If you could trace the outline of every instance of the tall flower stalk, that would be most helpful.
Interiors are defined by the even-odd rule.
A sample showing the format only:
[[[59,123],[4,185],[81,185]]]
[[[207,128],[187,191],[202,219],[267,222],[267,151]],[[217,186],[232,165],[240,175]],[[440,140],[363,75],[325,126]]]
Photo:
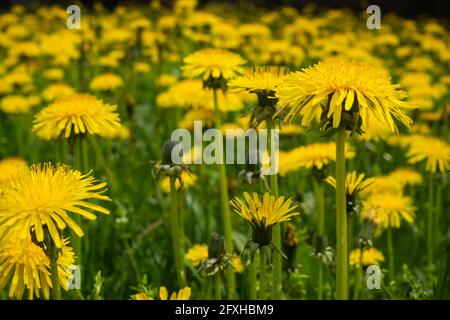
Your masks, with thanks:
[[[176,176],[172,175],[170,177],[170,188],[171,210],[171,214],[170,218],[171,226],[172,241],[174,256],[177,277],[179,286],[184,287],[186,283],[182,257],[181,246],[181,235],[179,223],[178,206],[178,192],[176,188]]]
[[[405,102],[401,101],[405,96],[398,86],[391,84],[389,76],[383,70],[354,61],[338,58],[334,58],[308,68],[287,75],[277,89],[276,95],[279,100],[279,114],[284,116],[286,122],[300,117],[302,126],[311,127],[315,122],[324,133],[324,137],[336,137],[336,246],[337,251],[336,260],[336,299],[348,299],[348,252],[345,182],[345,143],[346,131],[356,134],[363,135],[371,129],[375,123],[393,132],[399,132],[393,118],[400,120],[408,128],[412,122],[402,109],[410,108]]]
[[[241,65],[245,63],[244,59],[238,55],[225,50],[212,48],[206,48],[193,53],[184,59],[183,73],[186,77],[191,78],[201,77],[205,88],[212,89],[213,93],[215,120],[215,124],[216,128],[220,128],[222,124],[218,102],[217,91],[221,89],[224,93],[227,88],[227,81],[237,75],[242,71]],[[223,146],[223,141],[220,141],[220,146],[218,150],[216,149],[218,159],[220,163],[216,165],[219,173],[219,185],[220,199],[226,246],[227,253],[233,253],[232,225],[228,202],[229,200],[226,169],[224,161]],[[226,271],[226,276],[228,292],[228,296],[232,298],[236,298],[236,284],[234,272],[229,265]]]
[[[344,300],[348,299],[348,265],[347,261],[348,253],[347,217],[346,206],[345,181],[345,129],[340,129],[336,135],[336,244],[337,248],[336,255],[336,298],[339,300]]]

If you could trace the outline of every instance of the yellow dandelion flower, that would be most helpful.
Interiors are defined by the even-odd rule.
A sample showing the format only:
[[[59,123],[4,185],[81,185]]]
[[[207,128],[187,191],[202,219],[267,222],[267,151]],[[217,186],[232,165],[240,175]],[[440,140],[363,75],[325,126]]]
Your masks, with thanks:
[[[253,229],[254,241],[263,245],[270,243],[271,239],[271,229],[274,225],[285,221],[289,221],[293,216],[299,215],[298,209],[298,205],[292,205],[292,200],[281,197],[275,197],[266,192],[263,196],[256,193],[250,194],[244,191],[244,201],[237,197],[230,201],[230,203],[236,213],[252,226]]]
[[[375,265],[379,264],[385,260],[384,256],[380,251],[375,248],[364,248],[363,250],[359,249],[356,249],[351,252],[349,256],[349,263],[350,265],[359,267],[362,263],[363,266]]]
[[[66,225],[80,237],[84,234],[81,228],[69,215],[77,214],[91,220],[95,220],[96,216],[88,210],[105,214],[109,214],[109,210],[101,206],[87,201],[92,199],[110,201],[109,197],[102,195],[105,190],[106,183],[99,183],[89,174],[83,175],[79,171],[73,170],[67,166],[54,166],[48,163],[42,165],[34,165],[28,170],[21,171],[10,181],[2,186],[3,195],[0,199],[0,228],[4,228],[3,236],[7,237],[15,229],[19,229],[21,239],[25,238],[33,228],[37,239],[41,243],[44,239],[44,226],[48,229],[56,246],[60,248],[63,244],[58,229],[64,229]]]
[[[62,83],[54,83],[45,88],[42,93],[43,98],[48,101],[52,101],[56,99],[62,98],[66,96],[72,95],[75,93],[75,89],[72,87],[66,84]]]
[[[412,198],[403,195],[398,193],[391,193],[385,192],[383,193],[373,193],[364,201],[361,213],[362,217],[370,220],[383,229],[392,228],[399,228],[400,224],[401,218],[409,223],[413,223],[415,218],[415,212],[416,208],[414,207]]]
[[[450,145],[445,141],[441,139],[433,137],[427,137],[423,136],[423,137],[413,142],[409,145],[409,149],[407,153],[408,161],[410,163],[416,163],[425,160],[425,170],[429,172],[435,173],[437,171],[442,172],[446,172],[450,167]]]
[[[156,82],[158,86],[164,88],[164,87],[168,87],[174,84],[178,81],[178,79],[175,75],[169,74],[161,74],[158,78]]]
[[[242,273],[244,270],[244,264],[242,260],[239,256],[233,256],[231,262],[232,266],[234,271],[238,273]]]
[[[51,287],[50,268],[50,261],[41,247],[33,243],[29,235],[24,239],[20,239],[18,232],[16,232],[0,246],[0,289],[1,291],[8,282],[9,284],[8,296],[21,299],[26,289],[27,290],[29,299],[33,299],[34,294],[38,298],[42,295],[45,299],[49,299],[49,292]]]
[[[3,244],[0,248],[0,286],[0,290],[10,281],[10,285],[9,296],[20,299],[26,289],[28,292],[28,298],[33,300],[33,296],[40,297],[40,290],[46,300],[49,298],[49,288],[52,286],[50,276],[50,261],[43,248],[33,243],[29,235],[23,240],[20,239],[20,231],[16,230]],[[74,251],[69,245],[68,239],[63,239],[63,244],[58,256],[57,261],[59,282],[62,288],[68,291],[68,280],[71,274],[68,270],[74,264],[75,258]]]
[[[134,66],[134,68],[135,72],[144,74],[150,72],[151,68],[152,67],[148,64],[144,62],[136,62]]]
[[[234,91],[240,91],[244,90],[253,93],[257,93],[273,96],[276,88],[281,82],[286,73],[286,69],[281,67],[268,66],[266,67],[257,67],[246,69],[243,75],[237,77],[231,80],[227,85]]]
[[[154,300],[146,294],[144,293],[138,293],[134,295],[134,300]]]
[[[180,289],[178,293],[174,292],[172,294],[171,293],[170,300],[189,300],[191,293],[191,289],[190,287],[186,287],[182,289]],[[160,300],[168,300],[168,292],[166,287],[160,287],[159,293],[160,297]]]
[[[11,95],[3,98],[0,103],[0,109],[6,113],[16,114],[25,113],[40,103],[40,98],[32,96],[28,97],[23,96],[19,95]]]
[[[398,168],[391,173],[387,176],[397,181],[402,185],[404,186],[408,185],[411,186],[420,185],[423,181],[422,177],[420,173],[412,169],[408,168]]]
[[[0,184],[5,183],[12,179],[16,174],[28,168],[27,162],[25,160],[18,158],[6,158],[2,160],[0,160]]]
[[[295,148],[288,152],[287,160],[291,163],[291,169],[295,170],[302,167],[308,169],[313,167],[319,170],[321,170],[323,167],[336,160],[336,146],[335,142],[331,142],[327,143],[315,143],[305,146]],[[352,159],[355,155],[355,153],[350,145],[346,144],[345,147],[345,155],[347,159]]]
[[[205,80],[212,78],[219,79],[217,78],[229,79],[241,73],[242,71],[241,65],[245,64],[245,60],[237,54],[222,49],[206,48],[193,53],[185,58],[184,61],[185,65],[182,67],[183,75],[189,78],[195,78],[199,77]]]
[[[49,80],[58,81],[62,80],[64,77],[64,72],[62,69],[58,68],[52,68],[44,71],[43,74],[44,78]]]
[[[56,139],[63,135],[65,138],[69,138],[72,134],[97,134],[103,136],[107,136],[117,130],[120,126],[120,119],[118,113],[116,113],[117,106],[104,103],[93,96],[86,94],[77,94],[65,97],[57,100],[53,103],[39,112],[34,119],[33,131],[41,138],[45,140]]]
[[[93,78],[91,82],[90,83],[90,88],[93,90],[98,90],[103,91],[114,90],[123,86],[123,81],[121,77],[112,73],[104,73]]]
[[[318,109],[334,128],[338,128],[341,124],[341,119],[347,120],[352,119],[359,123],[354,117],[359,117],[362,131],[366,131],[371,125],[370,121],[380,121],[393,132],[397,132],[397,128],[394,122],[393,116],[409,127],[412,122],[410,118],[403,113],[402,109],[408,107],[406,103],[400,100],[404,97],[404,93],[398,89],[398,85],[392,85],[388,76],[384,71],[360,63],[339,58],[335,58],[298,72],[292,73],[286,76],[278,88],[276,94],[279,99],[280,112],[286,112],[285,120],[289,121],[298,116],[302,117],[302,126],[310,127]]]
[[[373,183],[375,179],[371,178],[364,179],[365,173],[359,174],[355,171],[347,173],[345,183],[346,195],[350,198],[357,196],[360,192],[370,187]],[[336,189],[336,181],[334,177],[329,176],[324,180]]]
[[[181,179],[183,180],[183,189],[187,189],[195,185],[196,181],[197,181],[197,177],[195,174],[186,172],[187,171],[183,171],[181,175]],[[162,190],[166,193],[170,193],[170,177],[166,176],[160,181],[160,186]],[[175,185],[177,189],[181,188],[181,184],[177,178]]]
[[[206,244],[196,244],[194,245],[188,249],[187,253],[185,255],[185,259],[187,260],[195,267],[199,265],[208,258],[208,248]]]
[[[369,196],[373,194],[386,193],[390,193],[401,194],[403,190],[403,186],[401,182],[394,177],[389,175],[385,176],[378,176],[373,178],[370,188],[367,188],[361,191],[361,195],[365,197]]]

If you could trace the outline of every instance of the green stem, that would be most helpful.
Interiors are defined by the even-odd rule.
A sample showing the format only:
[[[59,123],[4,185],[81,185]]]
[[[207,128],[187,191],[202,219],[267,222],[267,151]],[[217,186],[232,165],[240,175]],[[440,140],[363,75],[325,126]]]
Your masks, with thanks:
[[[221,283],[220,274],[218,271],[214,276],[214,283],[215,297],[214,295],[215,300],[222,300],[221,289]]]
[[[72,146],[73,164],[73,168],[82,172],[82,159],[81,161],[82,155],[81,146],[83,137],[76,135],[71,137],[72,141],[71,140]],[[82,254],[82,239],[71,230],[71,240],[74,251],[77,257],[77,262],[79,266],[82,266],[83,257]],[[81,227],[83,222],[81,215],[75,215],[73,219]]]
[[[393,235],[392,228],[388,228],[387,231],[388,252],[389,262],[389,275],[391,280],[393,280],[395,276],[395,263],[394,256],[393,239]]]
[[[428,202],[427,219],[427,254],[428,266],[432,268],[433,262],[433,252],[434,248],[433,231],[433,220],[434,198],[434,174],[430,173],[429,178]]]
[[[170,216],[171,225],[172,241],[173,245],[174,257],[176,270],[179,287],[182,288],[186,286],[186,281],[182,262],[181,247],[180,242],[181,238],[179,226],[178,206],[176,184],[175,186],[176,176],[170,176],[170,185],[171,207],[171,218]]]
[[[436,213],[435,211],[434,226],[434,235],[435,235],[434,240],[434,244],[435,248],[436,246],[439,242],[441,238],[440,223],[441,223],[442,211],[442,205],[443,207],[442,199],[442,195],[443,187],[442,183],[440,183],[437,188],[436,193],[435,207]]]
[[[360,263],[356,268],[355,280],[354,291],[353,300],[358,300],[360,295],[361,282],[362,274],[362,264]]]
[[[58,267],[58,249],[51,238],[50,234],[47,229],[45,235],[48,253],[50,260],[50,266],[52,289],[52,300],[61,300],[61,293],[59,280]]]
[[[220,162],[217,166],[219,174],[219,181],[220,197],[222,216],[224,227],[224,232],[226,247],[228,253],[232,253],[233,251],[232,228],[231,217],[229,209],[229,196],[228,192],[226,168],[224,163],[223,146],[223,141],[221,141],[221,147],[217,150]],[[232,267],[228,265],[226,272],[226,278],[227,282],[228,294],[230,298],[235,298],[236,293],[236,289],[235,276]],[[222,124],[221,119],[220,113],[218,109],[217,90],[213,88],[213,93],[215,112],[215,124],[216,128],[220,128]]]
[[[251,263],[249,269],[249,296],[250,300],[256,300],[257,297],[256,292],[256,284],[257,280],[256,267],[256,256],[255,259]]]
[[[325,222],[324,218],[325,214],[324,199],[324,190],[323,183],[314,180],[314,186],[316,198],[316,202],[317,224],[318,236],[323,237],[325,233]],[[321,300],[323,299],[323,275],[324,269],[323,262],[319,259],[318,282],[318,299]]]
[[[323,264],[321,260],[319,262],[318,279],[318,300],[323,300]]]
[[[273,280],[273,295],[274,299],[281,299],[282,287],[282,264],[281,255],[277,254],[273,258],[274,269]],[[266,121],[268,132],[268,153],[270,158],[272,155],[273,144],[272,135],[272,131],[274,127],[273,119],[269,118]],[[274,244],[279,248],[281,248],[281,226],[282,225],[278,224],[273,227],[272,235]],[[278,188],[278,174],[271,174],[269,180],[270,178],[270,186],[272,195],[278,197],[279,193]]]
[[[340,129],[336,135],[336,234],[337,238],[336,269],[336,299],[341,300],[348,300],[348,266],[347,259],[348,254],[347,247],[347,220],[346,205],[345,182],[345,129]]]
[[[267,284],[266,273],[266,267],[265,262],[266,258],[263,250],[259,250],[260,255],[259,259],[260,265],[260,274],[259,281],[260,279],[259,294],[259,300],[265,300],[266,298],[266,288]]]

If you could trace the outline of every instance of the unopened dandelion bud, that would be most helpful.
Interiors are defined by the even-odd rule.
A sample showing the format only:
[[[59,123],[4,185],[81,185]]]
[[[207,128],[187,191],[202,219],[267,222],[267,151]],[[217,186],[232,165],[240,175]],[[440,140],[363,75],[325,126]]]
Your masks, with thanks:
[[[209,244],[208,249],[208,256],[211,260],[211,258],[220,259],[226,252],[226,246],[225,242],[224,237],[216,233],[212,237]]]

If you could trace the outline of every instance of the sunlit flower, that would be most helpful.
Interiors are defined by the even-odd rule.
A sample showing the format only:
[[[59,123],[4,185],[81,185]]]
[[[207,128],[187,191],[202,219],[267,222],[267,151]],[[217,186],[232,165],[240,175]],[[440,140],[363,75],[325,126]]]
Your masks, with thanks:
[[[364,201],[361,213],[362,217],[372,221],[378,226],[384,229],[391,228],[399,228],[401,219],[403,219],[409,223],[413,223],[415,216],[415,211],[416,209],[413,205],[412,198],[396,193],[391,193],[385,192],[383,193],[373,193]]]
[[[28,235],[25,239],[19,239],[19,235],[13,235],[0,246],[0,290],[8,283],[10,283],[8,295],[20,300],[27,289],[29,299],[32,299],[34,295],[39,298],[42,295],[45,299],[49,299],[49,294],[51,286],[50,269],[50,261],[42,248],[33,243]]]
[[[50,276],[50,261],[43,248],[32,242],[31,238],[28,234],[25,239],[20,239],[19,231],[15,231],[0,247],[0,290],[9,282],[9,297],[13,297],[21,299],[26,289],[28,299],[33,299],[34,296],[41,297],[41,292],[44,299],[49,299],[49,292],[52,285]],[[57,259],[59,284],[63,289],[68,290],[68,280],[71,275],[68,269],[74,264],[75,256],[72,248],[70,247],[67,239],[62,239],[62,246]]]
[[[350,252],[349,260],[349,264],[355,266],[359,267],[362,263],[363,266],[376,265],[377,265],[385,260],[384,256],[380,251],[375,248],[370,247],[372,248],[364,248],[363,250],[359,249],[356,249]],[[362,253],[362,258],[361,255],[361,251]]]
[[[268,244],[271,240],[271,230],[274,225],[285,221],[289,221],[293,216],[299,215],[298,209],[298,205],[292,205],[292,200],[281,197],[275,197],[266,192],[263,196],[256,193],[250,194],[244,191],[244,200],[237,197],[230,201],[231,204],[235,212],[253,227],[254,241],[263,245]]]
[[[348,198],[352,198],[358,195],[362,191],[370,187],[374,183],[374,178],[365,178],[365,173],[359,174],[355,171],[347,173],[345,181],[345,186],[346,194]],[[336,181],[334,177],[329,176],[324,180],[336,189]]]
[[[442,172],[446,172],[450,167],[450,145],[443,140],[433,137],[428,137],[424,136],[421,138],[417,139],[409,145],[409,149],[407,153],[408,161],[410,163],[416,163],[425,160],[425,170],[433,173],[437,171]]]
[[[108,136],[115,132],[120,126],[120,119],[118,113],[116,113],[117,106],[104,103],[93,96],[86,94],[76,94],[74,95],[65,97],[57,100],[53,103],[39,112],[35,117],[34,121],[33,130],[40,138],[47,140],[56,139],[62,136],[68,139],[71,135],[78,134],[97,134],[103,136]]]
[[[285,117],[288,122],[299,115],[302,119],[302,126],[310,127],[317,114],[317,110],[321,111],[322,117],[327,119],[327,125],[337,129],[342,123],[350,130],[354,127],[360,126],[361,134],[371,126],[370,121],[378,121],[385,124],[392,132],[398,132],[393,117],[397,119],[408,127],[412,122],[401,109],[409,107],[406,103],[400,100],[405,96],[403,92],[398,90],[398,86],[391,84],[388,75],[383,71],[355,61],[349,61],[339,58],[334,58],[298,72],[292,73],[285,77],[282,83],[278,88],[276,95],[279,99],[279,104],[281,111],[286,113]]]
[[[182,186],[179,179],[176,180],[175,185],[177,189],[184,188],[182,189],[187,189],[195,185],[196,181],[197,181],[197,177],[195,174],[186,172],[187,171],[183,171],[181,175],[181,179],[183,182]],[[161,179],[160,184],[161,189],[165,192],[168,193],[170,192],[170,177],[166,176],[165,177]]]
[[[75,89],[67,84],[61,83],[50,84],[47,88],[46,87],[42,93],[43,98],[48,101],[52,101],[56,99],[62,98],[66,96],[72,95],[75,93]]]
[[[0,109],[6,113],[16,114],[25,113],[40,103],[40,99],[35,96],[31,96],[27,97],[19,95],[11,95],[3,98],[0,102]]]
[[[191,293],[191,289],[190,287],[186,287],[182,289],[180,289],[178,293],[174,292],[170,295],[169,299],[167,288],[165,287],[160,287],[159,293],[160,299],[161,300],[189,300]]]
[[[90,88],[93,90],[98,90],[103,91],[114,90],[123,86],[123,81],[121,77],[112,73],[106,73],[96,76],[90,83]]]
[[[233,256],[231,262],[232,266],[234,271],[238,273],[242,273],[244,270],[244,264],[242,260],[239,256]]]
[[[1,160],[0,161],[0,184],[5,183],[7,182],[19,172],[27,169],[28,167],[27,163],[25,160],[18,158],[6,158]]]
[[[185,259],[191,262],[191,264],[195,267],[199,265],[205,260],[208,258],[208,249],[207,245],[203,244],[196,244],[189,248],[186,254],[185,255]]]
[[[33,165],[30,169],[19,172],[14,178],[2,186],[3,195],[0,199],[0,228],[4,228],[4,238],[14,230],[20,230],[20,238],[25,240],[31,229],[36,235],[36,239],[41,242],[44,240],[44,227],[48,228],[50,234],[57,247],[62,247],[63,243],[58,229],[62,230],[67,226],[71,229],[80,237],[84,234],[79,225],[70,216],[76,214],[91,220],[95,220],[97,216],[87,210],[90,210],[108,215],[110,211],[88,200],[111,200],[102,194],[105,190],[106,183],[99,183],[89,174],[83,175],[79,172],[66,166],[46,164],[43,165]]]
[[[287,71],[283,68],[271,66],[266,67],[257,67],[246,69],[242,75],[235,78],[231,80],[228,84],[229,87],[235,91],[245,90],[251,93],[262,94],[271,96],[275,99],[274,95],[276,87],[279,85],[286,72]]]
[[[230,79],[242,72],[241,65],[245,64],[245,60],[236,54],[222,49],[208,48],[197,51],[183,59],[185,64],[182,68],[184,75],[189,78],[195,78],[199,77],[205,80],[212,78],[217,78]]]
[[[397,169],[390,173],[388,176],[397,181],[401,184],[405,186],[407,185],[410,186],[420,185],[422,182],[422,177],[420,173],[412,169],[408,168],[397,168]]]

